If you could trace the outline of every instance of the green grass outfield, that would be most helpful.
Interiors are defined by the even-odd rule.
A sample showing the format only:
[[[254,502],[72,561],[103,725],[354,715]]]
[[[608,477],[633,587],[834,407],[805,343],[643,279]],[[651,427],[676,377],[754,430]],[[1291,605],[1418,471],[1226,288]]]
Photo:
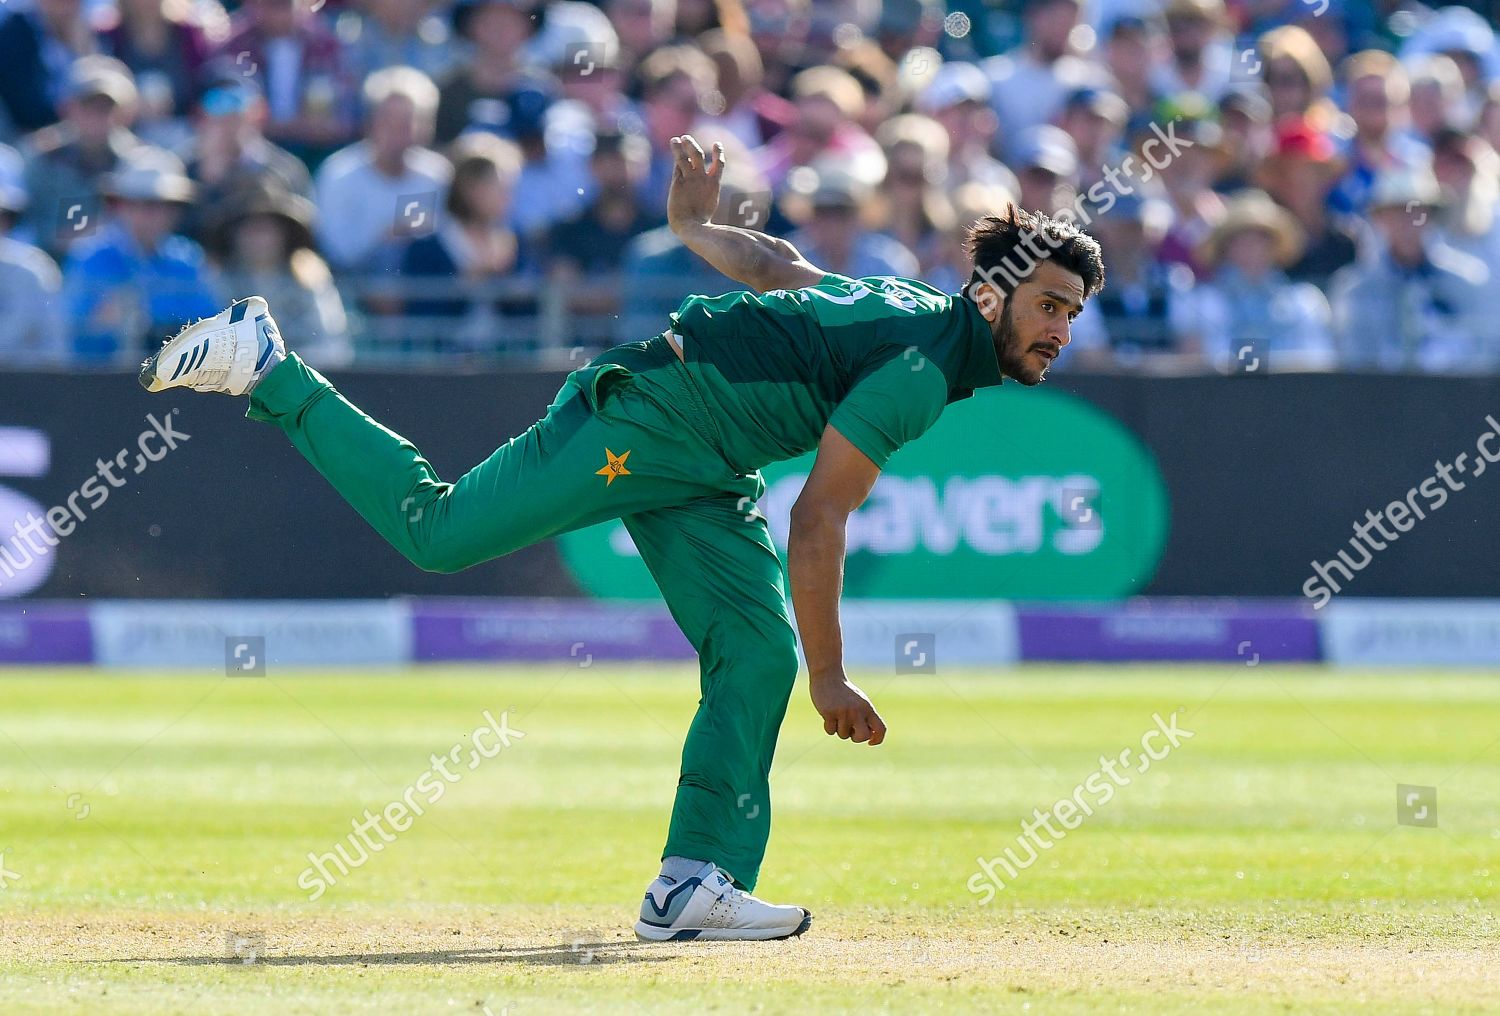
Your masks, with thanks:
[[[697,680],[689,668],[430,668],[371,674],[273,673],[266,679],[38,671],[0,672],[0,1013],[290,1013],[811,1012],[1500,1012],[1500,674],[1347,673],[1271,667],[1044,668],[906,676],[858,674],[891,725],[889,741],[876,750],[826,738],[799,684],[773,776],[778,821],[760,886],[765,897],[809,905],[816,920],[805,938],[783,943],[643,946],[629,930],[660,845]],[[1037,807],[1048,808],[1175,709],[1192,736],[1059,841],[984,907],[966,886],[980,856],[998,856]],[[484,709],[526,735],[460,778],[412,827],[312,903],[296,882],[310,851],[330,851],[367,807],[377,812],[483,721]],[[1397,783],[1437,787],[1437,828],[1397,825]],[[264,945],[257,963],[227,960],[229,935]]]

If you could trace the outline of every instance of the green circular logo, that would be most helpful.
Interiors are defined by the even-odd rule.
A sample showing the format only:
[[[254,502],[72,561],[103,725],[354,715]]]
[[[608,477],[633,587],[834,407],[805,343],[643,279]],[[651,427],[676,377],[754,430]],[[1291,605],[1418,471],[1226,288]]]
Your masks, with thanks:
[[[849,520],[844,593],[848,597],[891,598],[1107,599],[1134,595],[1150,581],[1159,560],[1168,530],[1169,504],[1165,485],[1149,451],[1115,419],[1076,397],[1044,389],[1017,390],[989,388],[949,407],[928,433],[895,453],[865,504]],[[621,522],[614,521],[559,537],[562,556],[582,587],[602,598],[657,599],[657,590]],[[759,505],[784,556],[789,514],[814,460],[811,454],[763,470],[767,490]]]

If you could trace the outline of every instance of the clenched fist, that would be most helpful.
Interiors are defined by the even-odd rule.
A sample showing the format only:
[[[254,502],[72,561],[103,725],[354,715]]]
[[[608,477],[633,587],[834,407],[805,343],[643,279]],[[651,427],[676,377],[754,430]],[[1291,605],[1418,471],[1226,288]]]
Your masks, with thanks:
[[[810,683],[810,691],[815,707],[824,720],[825,733],[860,743],[867,743],[873,746],[882,743],[888,728],[867,696],[841,674],[836,676],[821,679],[813,678]]]

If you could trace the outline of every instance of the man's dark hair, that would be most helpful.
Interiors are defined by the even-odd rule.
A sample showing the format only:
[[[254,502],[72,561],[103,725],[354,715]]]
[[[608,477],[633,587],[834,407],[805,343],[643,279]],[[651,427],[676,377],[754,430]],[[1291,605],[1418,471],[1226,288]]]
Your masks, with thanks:
[[[981,217],[970,226],[966,235],[966,248],[973,260],[974,271],[965,290],[966,294],[981,281],[995,284],[1008,298],[1018,285],[1029,277],[1041,261],[1048,260],[1082,277],[1085,298],[1098,293],[1104,287],[1105,273],[1102,252],[1097,241],[1070,223],[1021,209],[1009,203],[1001,214]]]

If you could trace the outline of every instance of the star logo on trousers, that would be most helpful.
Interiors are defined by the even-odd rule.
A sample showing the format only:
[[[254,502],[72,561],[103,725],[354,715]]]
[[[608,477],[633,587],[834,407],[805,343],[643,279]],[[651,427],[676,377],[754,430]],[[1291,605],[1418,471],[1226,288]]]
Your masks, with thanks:
[[[607,463],[594,474],[607,477],[606,486],[612,484],[614,479],[622,476],[631,475],[625,464],[631,452],[628,450],[617,456],[610,449],[606,448]]]

